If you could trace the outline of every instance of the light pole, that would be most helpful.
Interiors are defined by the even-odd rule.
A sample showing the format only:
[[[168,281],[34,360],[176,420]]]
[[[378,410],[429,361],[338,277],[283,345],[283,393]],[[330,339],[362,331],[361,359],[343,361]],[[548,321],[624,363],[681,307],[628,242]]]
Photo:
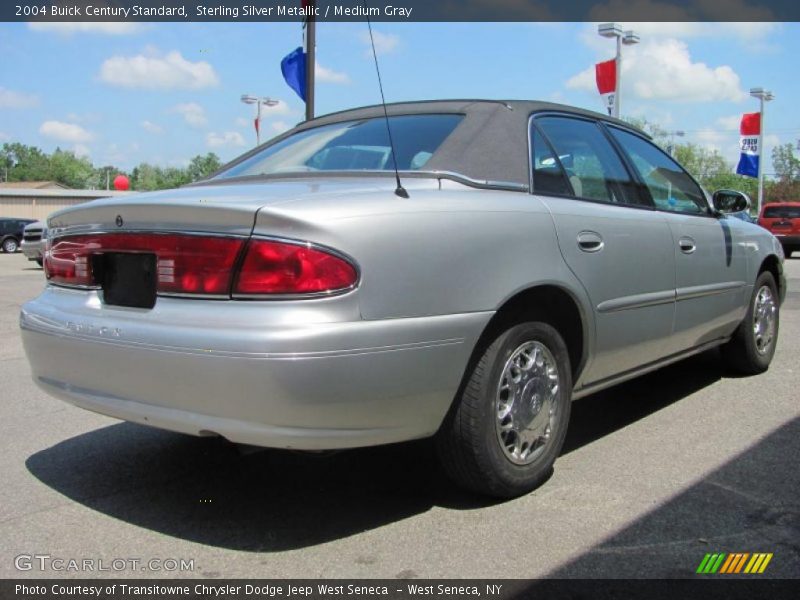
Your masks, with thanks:
[[[668,151],[670,156],[674,157],[675,143],[675,137],[684,137],[686,133],[682,130],[674,130],[676,131],[671,131],[666,134],[670,137],[670,142],[668,147]]]
[[[260,145],[260,131],[261,109],[262,105],[270,107],[278,105],[279,101],[266,97],[259,97],[247,94],[241,95],[241,101],[246,104],[256,104],[257,108],[257,115],[255,123],[255,126],[257,138],[257,146]]]
[[[616,39],[616,47],[615,62],[616,78],[614,105],[614,117],[619,118],[621,101],[620,94],[621,90],[622,52],[622,45],[633,45],[639,43],[640,38],[633,30],[623,31],[620,25],[616,23],[606,23],[598,25],[598,34],[603,37]]]
[[[760,210],[763,203],[763,165],[765,154],[763,144],[765,121],[764,117],[765,109],[765,102],[773,100],[774,96],[772,92],[760,87],[750,88],[750,95],[755,98],[759,98],[760,110],[760,122],[758,140],[758,195],[756,209],[756,214],[760,214]]]

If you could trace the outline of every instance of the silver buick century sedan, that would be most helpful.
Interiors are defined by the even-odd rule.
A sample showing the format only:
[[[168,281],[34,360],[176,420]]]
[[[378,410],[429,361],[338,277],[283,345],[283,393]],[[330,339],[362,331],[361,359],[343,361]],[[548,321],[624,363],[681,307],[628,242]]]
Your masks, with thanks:
[[[44,292],[21,308],[20,325],[34,380],[44,391],[85,409],[146,425],[257,446],[311,450],[361,447],[435,436],[438,455],[446,471],[457,483],[481,493],[507,498],[531,490],[546,479],[565,439],[572,400],[718,345],[729,367],[747,375],[766,371],[774,354],[785,287],[782,247],[767,230],[726,215],[747,208],[748,198],[734,191],[719,191],[710,198],[690,175],[638,129],[599,114],[545,102],[464,100],[401,103],[346,111],[307,121],[232,162],[208,180],[176,190],[95,201],[50,216]]]

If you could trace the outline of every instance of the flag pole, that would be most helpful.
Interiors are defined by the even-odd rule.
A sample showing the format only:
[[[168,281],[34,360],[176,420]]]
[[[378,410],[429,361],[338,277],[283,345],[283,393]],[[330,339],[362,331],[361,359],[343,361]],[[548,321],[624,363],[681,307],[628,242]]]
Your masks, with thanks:
[[[759,122],[760,120],[758,143],[759,156],[758,163],[758,193],[756,210],[756,214],[760,216],[760,211],[763,204],[763,166],[765,155],[763,145],[764,123],[764,118],[765,104],[764,97],[762,94],[759,98],[760,104],[760,113]]]
[[[316,0],[306,0],[305,4],[310,10],[309,14],[306,19],[306,79],[305,83],[306,101],[306,120],[310,120],[314,118],[315,89],[315,61],[316,29],[316,21],[314,16],[316,4]]]
[[[758,167],[757,171],[758,181],[758,196],[756,208],[759,214],[764,201],[764,190],[763,167],[765,156],[765,150],[763,146],[765,125],[764,127],[765,108],[766,102],[773,100],[775,97],[772,92],[760,87],[750,88],[750,96],[759,99],[760,104],[759,117],[759,129],[757,145],[758,157]]]

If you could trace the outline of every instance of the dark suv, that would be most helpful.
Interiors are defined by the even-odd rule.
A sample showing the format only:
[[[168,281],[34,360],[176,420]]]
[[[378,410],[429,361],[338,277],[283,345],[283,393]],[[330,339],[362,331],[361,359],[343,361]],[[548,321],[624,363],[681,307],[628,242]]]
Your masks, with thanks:
[[[24,226],[36,221],[34,219],[0,218],[0,246],[5,253],[15,253],[19,248],[23,235]]]

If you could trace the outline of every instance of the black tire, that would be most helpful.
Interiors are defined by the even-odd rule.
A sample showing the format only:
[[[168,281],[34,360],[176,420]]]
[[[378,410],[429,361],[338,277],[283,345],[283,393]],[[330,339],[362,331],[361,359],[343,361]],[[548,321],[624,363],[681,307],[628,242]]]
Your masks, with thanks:
[[[529,492],[543,483],[552,472],[552,467],[563,445],[570,413],[572,382],[568,350],[560,334],[550,325],[540,322],[527,322],[510,327],[494,339],[467,374],[453,406],[437,436],[436,443],[439,459],[447,475],[460,486],[482,494],[502,498],[514,497]],[[541,413],[537,427],[544,427],[550,434],[539,436],[537,451],[528,456],[529,464],[516,464],[509,455],[498,431],[498,413],[501,376],[507,381],[509,371],[505,370],[519,350],[529,344],[537,344],[549,351],[549,357],[542,352],[545,361],[553,360],[558,378],[558,389],[551,395],[553,412]],[[535,376],[529,368],[527,374],[520,371],[520,376],[528,377],[524,390],[520,384],[520,398],[526,398],[527,405],[520,401],[519,406],[533,407],[541,395],[526,397],[525,390],[542,391],[538,386],[546,379]],[[519,422],[526,422],[522,416]]]
[[[37,258],[35,260],[39,267],[43,267],[43,258]]]
[[[2,249],[4,253],[12,253],[10,254],[16,253],[19,247],[19,243],[16,239],[12,237],[8,237],[2,241]]]
[[[774,355],[778,337],[780,316],[779,298],[775,281],[773,276],[770,272],[766,271],[760,274],[756,281],[745,318],[739,326],[730,341],[722,347],[722,356],[727,366],[736,372],[746,375],[753,375],[765,372],[768,368]],[[768,288],[774,307],[774,330],[768,345],[763,343],[764,336],[757,336],[755,330],[755,314],[760,292]],[[763,321],[763,315],[758,318]]]

